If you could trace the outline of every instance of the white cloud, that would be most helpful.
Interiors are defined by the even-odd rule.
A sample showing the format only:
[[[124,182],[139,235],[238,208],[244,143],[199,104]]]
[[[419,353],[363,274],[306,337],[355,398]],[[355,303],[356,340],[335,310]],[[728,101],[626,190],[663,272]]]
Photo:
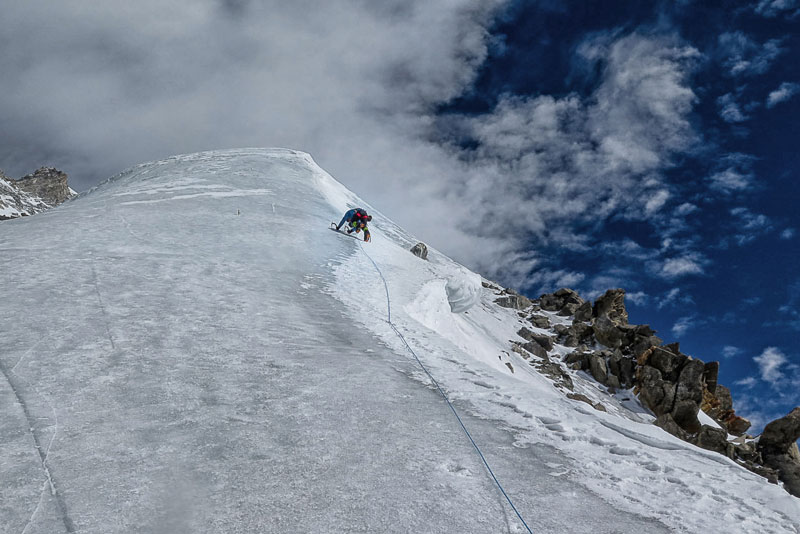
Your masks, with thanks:
[[[645,206],[645,214],[651,215],[661,209],[670,197],[669,191],[665,190],[659,190],[654,193],[651,198],[646,201]]]
[[[641,290],[636,292],[627,292],[625,296],[626,301],[629,301],[635,305],[640,306],[646,305],[649,301],[649,295]]]
[[[658,302],[657,308],[660,309],[675,302],[678,298],[681,292],[681,288],[676,287],[668,291],[666,295]]]
[[[734,94],[728,93],[717,99],[717,104],[721,118],[727,122],[732,123],[742,122],[749,119],[742,111],[735,99]]]
[[[767,98],[766,107],[768,108],[772,108],[778,104],[787,101],[800,92],[800,84],[795,83],[783,82],[777,90],[770,92]]]
[[[310,152],[322,167],[408,230],[471,267],[508,284],[581,283],[583,273],[547,267],[558,262],[547,251],[586,251],[609,220],[656,221],[670,210],[674,190],[665,173],[681,155],[698,150],[703,143],[690,121],[696,98],[689,81],[701,55],[675,35],[645,33],[611,34],[586,41],[579,49],[580,62],[601,76],[595,91],[585,99],[575,95],[502,98],[488,113],[473,115],[438,115],[438,108],[469,90],[492,45],[488,30],[503,1],[455,0],[450,2],[345,0],[334,3],[179,0],[166,7],[154,0],[126,3],[110,1],[97,5],[32,0],[3,6],[4,46],[0,59],[3,89],[0,110],[6,132],[14,131],[12,141],[0,144],[0,165],[19,175],[45,162],[66,168],[76,189],[84,189],[130,165],[178,153],[242,146],[285,146]],[[456,138],[473,141],[469,150],[448,141]],[[41,20],[59,20],[59,24],[42,32]]]
[[[683,290],[679,287],[675,287],[659,298],[656,306],[658,310],[667,307],[672,307],[689,306],[695,303],[692,296],[683,292]]]
[[[787,240],[791,239],[795,236],[796,232],[796,228],[787,228],[782,231],[780,235],[781,239]]]
[[[755,9],[756,12],[766,17],[775,17],[788,11],[791,18],[792,17],[796,17],[800,12],[800,2],[797,0],[760,0]]]
[[[740,191],[748,189],[752,186],[754,176],[750,173],[742,173],[733,168],[728,168],[709,176],[710,187],[715,190],[725,192]]]
[[[747,244],[773,229],[773,225],[770,219],[766,215],[755,213],[744,207],[738,207],[730,210],[732,220],[735,225],[733,237],[737,244],[741,246]]]
[[[671,330],[674,336],[680,337],[684,334],[689,330],[695,326],[696,317],[692,316],[686,316],[678,319],[673,326]]]
[[[739,355],[743,352],[741,348],[729,345],[725,345],[722,350],[722,354],[724,358],[729,359],[735,357]]]
[[[727,194],[731,194],[752,189],[755,185],[755,174],[751,171],[756,159],[751,155],[740,153],[730,153],[723,156],[719,161],[717,165],[717,170],[708,178],[709,186],[712,190]]]
[[[747,389],[754,387],[757,383],[757,379],[751,376],[735,381],[734,383],[735,385],[743,387]]]
[[[785,377],[781,368],[788,362],[784,353],[776,347],[767,347],[760,355],[752,358],[758,365],[761,379],[775,386]]]
[[[699,256],[693,255],[686,255],[686,256],[667,259],[661,265],[659,272],[660,276],[669,279],[673,279],[689,275],[695,275],[704,273],[703,263]]]
[[[719,52],[723,59],[723,65],[727,68],[730,75],[737,76],[762,74],[768,70],[773,62],[783,51],[780,45],[781,41],[777,39],[773,39],[761,44],[754,41],[741,31],[723,33],[718,39]]]

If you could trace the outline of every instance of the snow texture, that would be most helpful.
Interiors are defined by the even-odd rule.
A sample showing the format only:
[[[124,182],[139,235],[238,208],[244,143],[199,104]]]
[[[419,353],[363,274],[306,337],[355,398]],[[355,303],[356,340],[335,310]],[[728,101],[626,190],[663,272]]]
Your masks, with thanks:
[[[453,313],[462,313],[467,311],[480,302],[482,288],[480,276],[474,273],[468,272],[464,272],[448,277],[445,288],[450,308]]]
[[[432,248],[425,263],[407,251],[417,241],[320,169],[307,154],[283,149],[246,149],[179,156],[129,169],[73,201],[33,217],[3,222],[0,246],[2,351],[0,355],[0,533],[256,532],[263,533],[355,532],[524,532],[443,400],[385,320],[390,305],[393,322],[451,398],[511,498],[534,532],[798,532],[800,501],[721,456],[685,443],[661,431],[633,399],[611,398],[595,382],[575,374],[576,391],[607,405],[607,414],[566,398],[509,347],[520,326],[516,313],[493,304],[494,292],[475,285],[477,277]],[[328,224],[356,205],[374,214],[371,244],[328,231]],[[389,303],[381,277],[362,250],[367,249],[388,283]],[[471,305],[465,313],[452,313],[452,301]]]

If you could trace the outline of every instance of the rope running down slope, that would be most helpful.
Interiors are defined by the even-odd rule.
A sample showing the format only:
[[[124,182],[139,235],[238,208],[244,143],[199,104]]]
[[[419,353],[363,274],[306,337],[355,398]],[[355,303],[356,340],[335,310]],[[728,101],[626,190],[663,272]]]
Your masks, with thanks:
[[[391,302],[387,282],[382,272],[377,264],[364,248],[362,243],[359,243],[362,251],[374,266],[380,277],[383,283],[386,294],[387,308],[387,322],[408,350],[414,357],[417,362],[436,387],[458,421],[462,429],[472,444],[478,454],[491,477],[519,519],[530,534],[534,534],[517,509],[490,467],[483,453],[467,429],[455,408],[442,388],[424,365],[398,329],[392,321],[391,314]]]

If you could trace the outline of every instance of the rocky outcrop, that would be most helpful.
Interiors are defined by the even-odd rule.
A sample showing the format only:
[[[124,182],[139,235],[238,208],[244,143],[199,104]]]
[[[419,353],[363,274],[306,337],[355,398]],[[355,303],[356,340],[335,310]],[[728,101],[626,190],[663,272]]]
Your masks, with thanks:
[[[714,391],[711,390],[711,386],[707,381],[701,405],[701,409],[715,420],[731,434],[738,436],[742,435],[750,428],[751,424],[748,420],[737,415],[733,408],[731,395],[729,389],[713,380]]]
[[[613,322],[619,325],[628,325],[628,316],[624,302],[625,291],[622,289],[609,289],[606,293],[597,299],[593,307],[593,315],[596,317],[607,317]]]
[[[552,338],[548,336],[542,334],[538,334],[524,327],[518,331],[518,335],[528,341],[534,341],[546,351],[553,350],[554,347]]]
[[[57,206],[76,194],[68,187],[68,178],[67,174],[52,167],[41,167],[31,174],[25,176],[16,181],[16,186],[20,189],[31,195],[39,198],[52,207]]]
[[[558,342],[567,347],[576,347],[582,344],[592,342],[594,331],[592,325],[582,322],[573,322],[571,326],[561,325],[556,325],[554,329],[557,335]]]
[[[428,251],[427,247],[423,242],[419,242],[410,249],[410,252],[416,256],[424,260],[427,260]]]
[[[552,294],[546,294],[541,296],[539,300],[539,304],[543,310],[555,312],[559,315],[564,316],[572,316],[585,302],[575,291],[567,288],[562,288]]]
[[[697,415],[703,400],[703,393],[706,387],[704,380],[705,363],[682,354],[676,345],[664,347],[653,347],[641,355],[637,361],[638,367],[636,371],[636,389],[642,402],[658,416],[669,414],[678,425],[689,434],[695,434],[702,429]]]
[[[776,470],[787,491],[793,495],[800,497],[800,452],[797,445],[797,441],[800,437],[800,407],[797,407],[785,416],[768,424],[764,429],[758,441],[758,451],[761,455],[766,466]]]
[[[800,452],[794,442],[800,435],[800,407],[785,418],[769,425],[759,440],[745,434],[751,423],[735,413],[729,389],[719,383],[719,362],[706,362],[683,353],[678,342],[664,345],[650,326],[630,324],[622,289],[609,290],[592,304],[572,290],[564,288],[531,301],[513,291],[484,283],[484,287],[494,291],[499,305],[518,310],[518,316],[532,326],[519,329],[518,334],[525,342],[512,341],[512,348],[571,399],[589,404],[602,411],[606,408],[580,393],[575,393],[570,372],[583,371],[610,392],[632,389],[640,402],[656,416],[654,423],[676,437],[700,447],[723,455],[772,482],[784,481],[785,488],[797,496],[800,491]],[[551,356],[556,344],[576,349],[561,358]],[[720,426],[703,425],[698,415],[701,409]],[[555,335],[546,335],[541,330],[548,330]],[[556,317],[572,318],[571,322]]]
[[[501,293],[500,298],[496,299],[494,302],[503,307],[516,309],[519,310],[524,310],[532,306],[532,302],[527,298],[510,289],[504,289]]]
[[[43,167],[33,173],[18,180],[13,180],[0,172],[0,220],[29,216],[44,211],[60,204],[76,194],[69,188],[66,174],[53,168]]]

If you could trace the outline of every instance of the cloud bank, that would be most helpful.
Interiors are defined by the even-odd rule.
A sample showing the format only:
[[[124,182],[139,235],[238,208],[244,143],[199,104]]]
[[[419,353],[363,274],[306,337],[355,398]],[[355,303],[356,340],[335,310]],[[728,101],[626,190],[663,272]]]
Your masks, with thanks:
[[[448,2],[351,0],[334,3],[215,1],[62,3],[36,0],[5,5],[3,44],[0,113],[4,118],[0,168],[18,176],[45,162],[69,170],[76,189],[84,189],[128,166],[178,153],[242,146],[285,146],[308,151],[333,175],[418,236],[483,273],[522,288],[585,284],[589,288],[627,276],[623,271],[601,273],[590,281],[581,273],[558,267],[558,252],[606,254],[625,249],[647,261],[652,275],[669,280],[704,272],[704,256],[672,237],[693,205],[681,201],[666,174],[677,157],[693,152],[702,141],[690,119],[697,97],[689,84],[701,54],[673,34],[608,32],[588,38],[576,49],[576,70],[599,73],[591,95],[503,95],[489,112],[474,115],[438,113],[438,109],[469,89],[488,54],[490,24],[506,3],[466,0]],[[759,71],[779,52],[776,42],[760,47],[744,36],[731,35],[725,43],[731,55],[730,70]],[[617,244],[596,238],[605,225],[614,222],[644,222],[663,235],[664,248],[646,249],[628,240]],[[742,189],[748,177],[727,172],[711,180],[719,189]]]

